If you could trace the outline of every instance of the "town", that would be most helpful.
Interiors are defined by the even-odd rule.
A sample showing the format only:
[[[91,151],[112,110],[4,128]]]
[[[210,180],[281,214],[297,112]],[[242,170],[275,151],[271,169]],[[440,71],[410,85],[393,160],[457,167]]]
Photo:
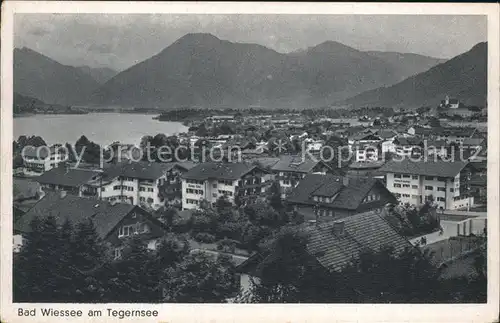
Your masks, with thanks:
[[[247,109],[211,110],[182,109],[165,112],[154,118],[159,121],[182,121],[189,127],[188,132],[169,135],[153,133],[142,138],[140,145],[116,141],[104,147],[82,136],[75,144],[63,142],[49,146],[36,134],[18,137],[13,143],[14,299],[20,302],[313,302],[443,302],[484,302],[486,298],[487,164],[487,107],[469,107],[446,95],[439,106],[415,109],[368,107],[359,109],[267,110],[255,106]],[[27,269],[36,265],[40,269],[36,277]]]

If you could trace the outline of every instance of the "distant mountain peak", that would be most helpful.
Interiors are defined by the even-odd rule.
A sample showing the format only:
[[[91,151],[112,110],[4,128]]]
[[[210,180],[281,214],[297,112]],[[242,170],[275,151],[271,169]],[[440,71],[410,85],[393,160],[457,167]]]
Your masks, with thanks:
[[[359,51],[356,49],[336,41],[330,41],[330,40],[321,43],[315,46],[309,48],[309,51],[314,52],[325,52],[344,51]]]
[[[177,40],[176,42],[219,42],[222,40],[220,39],[214,35],[209,33],[188,33]]]
[[[424,72],[419,73],[389,87],[382,87],[362,93],[346,100],[337,102],[338,105],[367,106],[372,106],[376,105],[390,107],[402,106],[409,107],[436,106],[447,95],[458,98],[462,102],[468,105],[484,106],[487,99],[487,43],[483,42],[475,45],[470,50],[442,63],[436,65]],[[385,55],[389,54],[380,52]]]

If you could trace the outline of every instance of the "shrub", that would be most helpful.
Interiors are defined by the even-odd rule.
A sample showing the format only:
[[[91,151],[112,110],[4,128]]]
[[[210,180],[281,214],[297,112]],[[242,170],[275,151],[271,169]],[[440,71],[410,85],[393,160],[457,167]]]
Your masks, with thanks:
[[[217,244],[217,250],[218,250],[230,253],[234,253],[236,248],[236,246],[238,243],[238,241],[230,239],[222,239],[224,240],[220,240]]]
[[[200,232],[202,233],[198,233],[194,236],[194,240],[201,243],[214,243],[216,240],[215,236],[211,234]]]

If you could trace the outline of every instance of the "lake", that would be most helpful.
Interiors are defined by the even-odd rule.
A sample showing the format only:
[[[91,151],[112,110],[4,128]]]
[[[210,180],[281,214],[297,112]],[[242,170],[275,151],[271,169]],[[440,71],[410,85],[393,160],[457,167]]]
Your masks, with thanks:
[[[169,122],[153,120],[154,115],[133,114],[121,113],[92,113],[83,115],[45,115],[41,114],[23,117],[13,118],[13,132],[14,140],[16,140],[22,135],[30,136],[33,135],[41,136],[49,145],[59,143],[63,144],[67,142],[74,144],[84,134],[88,139],[101,145],[108,145],[116,141],[129,144],[139,144],[143,136],[148,135],[154,136],[159,133],[163,133],[167,135],[172,135],[187,131],[187,127],[178,122]]]

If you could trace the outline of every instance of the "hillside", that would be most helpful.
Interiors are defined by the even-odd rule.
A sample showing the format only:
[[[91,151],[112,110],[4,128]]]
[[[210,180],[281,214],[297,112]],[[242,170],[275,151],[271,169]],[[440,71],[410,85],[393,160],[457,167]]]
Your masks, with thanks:
[[[94,68],[87,66],[81,66],[76,68],[87,74],[91,76],[97,83],[102,84],[103,84],[109,80],[117,74],[118,72],[110,68]]]
[[[96,105],[111,105],[172,108],[186,106],[221,107],[245,107],[252,105],[275,107],[303,107],[324,105],[336,100],[340,100],[367,90],[396,83],[406,74],[401,74],[401,67],[375,56],[335,42],[326,42],[306,50],[288,54],[282,54],[260,45],[228,42],[209,34],[188,34],[175,42],[156,55],[123,71],[101,86],[92,96],[92,102]]]
[[[75,67],[63,65],[33,50],[25,47],[21,49],[14,49],[14,91],[22,95],[33,97],[41,100],[49,104],[58,104],[65,105],[84,104],[88,102],[89,94],[93,92],[99,85],[92,77]]]
[[[388,52],[374,51],[365,52],[385,61],[393,66],[397,73],[402,78],[397,81],[402,81],[409,77],[425,71],[439,64],[443,63],[447,61],[447,59],[442,59],[411,53]]]
[[[363,93],[343,101],[336,102],[335,105],[348,105],[357,107],[373,105],[391,107],[402,106],[407,107],[436,106],[447,95],[458,99],[466,105],[473,105],[484,106],[487,98],[487,43],[483,42],[476,45],[470,50],[432,68],[425,72],[418,74],[390,87],[383,87]]]

